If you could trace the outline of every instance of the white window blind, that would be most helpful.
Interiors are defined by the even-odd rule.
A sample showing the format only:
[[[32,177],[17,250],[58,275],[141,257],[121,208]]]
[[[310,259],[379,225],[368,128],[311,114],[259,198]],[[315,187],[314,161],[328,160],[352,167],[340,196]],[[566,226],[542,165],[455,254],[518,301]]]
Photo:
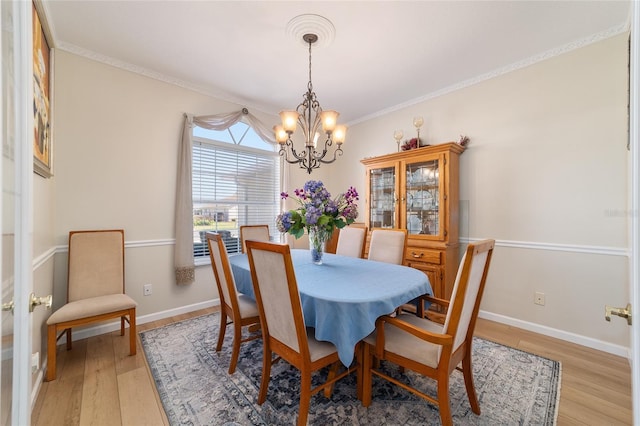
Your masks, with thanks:
[[[240,225],[269,224],[272,240],[280,238],[275,223],[280,203],[280,162],[277,153],[232,144],[207,142],[196,138],[193,143],[192,176],[194,223],[194,257],[208,256],[205,232],[212,231],[220,233],[224,240],[228,253],[240,252],[239,235]]]

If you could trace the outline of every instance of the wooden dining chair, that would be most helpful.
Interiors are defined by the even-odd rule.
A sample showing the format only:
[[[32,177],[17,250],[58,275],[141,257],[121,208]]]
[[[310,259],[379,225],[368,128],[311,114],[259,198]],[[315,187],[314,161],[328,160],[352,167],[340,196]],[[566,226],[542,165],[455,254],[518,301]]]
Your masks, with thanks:
[[[120,318],[120,334],[124,336],[125,322],[129,322],[129,337],[130,355],[136,355],[136,302],[125,293],[124,242],[124,229],[116,230],[99,230],[73,231],[69,232],[68,252],[67,302],[47,319],[47,364],[46,381],[56,380],[56,359],[57,341],[66,333],[66,350],[72,350],[72,328],[116,318]]]
[[[368,259],[378,261],[401,265],[403,262],[407,245],[407,230],[396,228],[375,228],[372,229],[368,255]]]
[[[218,233],[207,232],[206,237],[212,266],[220,300],[220,328],[216,348],[217,352],[221,351],[227,325],[234,323],[234,332],[232,354],[229,370],[229,374],[234,374],[237,365],[241,343],[247,342],[260,337],[260,334],[250,334],[247,338],[242,339],[242,328],[246,326],[259,325],[260,321],[256,303],[249,297],[237,291],[223,238]]]
[[[376,375],[393,383],[438,406],[442,424],[446,426],[453,425],[449,397],[449,376],[455,368],[462,371],[469,401],[473,412],[479,415],[480,409],[473,381],[472,362],[472,344],[473,334],[495,243],[494,239],[469,244],[460,264],[453,290],[451,302],[428,296],[421,296],[431,303],[437,303],[447,308],[444,325],[409,314],[402,314],[395,317],[385,315],[376,320],[376,331],[366,338],[363,350],[363,406],[369,406],[372,399],[372,375]],[[420,391],[400,380],[392,377],[379,370],[376,366],[382,360],[392,362],[404,369],[409,369],[437,381],[437,394],[435,398]]]
[[[341,229],[340,232],[337,243],[336,254],[351,257],[363,258],[367,233],[367,227],[348,226]]]
[[[266,225],[244,225],[240,226],[240,231],[241,249],[242,253],[246,253],[246,240],[252,240],[268,242],[270,239],[269,226],[265,224]]]
[[[299,370],[301,379],[298,425],[306,425],[311,396],[324,388],[324,394],[328,399],[331,395],[334,383],[354,371],[355,367],[346,370],[338,375],[337,371],[340,362],[336,347],[332,343],[316,340],[313,335],[313,329],[306,328],[289,246],[265,242],[247,241],[247,247],[253,285],[260,315],[263,343],[263,369],[258,401],[258,405],[265,402],[270,379],[273,352]],[[326,382],[314,388],[311,387],[311,373],[330,365],[331,366]]]
[[[337,228],[335,229],[334,229],[330,238],[326,241],[325,245],[325,249],[324,251],[325,253],[336,254],[338,241],[339,239],[339,235],[341,231],[341,229]]]

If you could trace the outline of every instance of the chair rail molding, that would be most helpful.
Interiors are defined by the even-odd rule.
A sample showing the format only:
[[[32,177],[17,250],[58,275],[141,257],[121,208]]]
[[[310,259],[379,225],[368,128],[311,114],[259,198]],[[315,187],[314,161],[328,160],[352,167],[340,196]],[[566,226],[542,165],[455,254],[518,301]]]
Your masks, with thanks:
[[[536,250],[555,251],[559,251],[575,253],[580,253],[627,257],[631,256],[628,248],[618,247],[594,246],[571,244],[562,244],[543,242],[517,241],[508,240],[496,240],[496,246],[504,247]],[[481,238],[460,238],[460,243],[469,243],[482,240]]]

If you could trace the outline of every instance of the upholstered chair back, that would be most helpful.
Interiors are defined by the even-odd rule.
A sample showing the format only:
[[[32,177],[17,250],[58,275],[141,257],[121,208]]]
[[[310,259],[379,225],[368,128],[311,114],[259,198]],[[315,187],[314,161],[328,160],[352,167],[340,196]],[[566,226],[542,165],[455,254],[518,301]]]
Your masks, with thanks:
[[[465,339],[472,337],[468,335],[471,322],[475,320],[480,303],[489,263],[493,247],[487,250],[484,245],[469,247],[465,253],[460,263],[450,301],[451,303],[447,312],[443,329],[446,334],[455,335],[452,349],[453,353],[464,343]]]
[[[369,249],[368,259],[372,260],[400,265],[403,261],[407,242],[407,231],[404,229],[372,229],[371,238]]]
[[[341,229],[338,238],[336,254],[345,256],[361,258],[363,255],[367,232],[367,228],[349,226]]]
[[[94,297],[124,293],[124,230],[110,230],[108,231],[80,232],[71,232],[69,238],[68,289],[68,302],[76,301]]]
[[[263,335],[266,331],[268,336],[282,343],[297,352],[301,352],[306,349],[306,332],[300,299],[288,245],[255,242],[251,241],[248,246],[253,285],[259,310],[262,319]],[[304,336],[304,345],[301,341],[300,336]]]
[[[242,252],[245,253],[247,252],[246,245],[246,241],[249,240],[268,242],[270,241],[269,229],[268,225],[245,225],[240,227],[240,236],[242,247]]]
[[[222,238],[219,234],[208,232],[206,235],[208,244],[211,262],[221,302],[232,308],[234,307],[233,299],[237,297],[235,290],[235,282],[228,263],[227,251]]]

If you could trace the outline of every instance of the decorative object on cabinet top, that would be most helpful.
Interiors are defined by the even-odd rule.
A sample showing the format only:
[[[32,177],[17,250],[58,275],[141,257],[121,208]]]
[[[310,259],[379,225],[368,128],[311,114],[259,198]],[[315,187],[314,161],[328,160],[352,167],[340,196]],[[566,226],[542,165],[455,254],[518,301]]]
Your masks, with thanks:
[[[461,146],[465,148],[470,141],[470,140],[466,135],[460,135],[460,138],[458,142],[457,143]]]
[[[399,129],[396,129],[394,132],[394,139],[396,140],[397,146],[397,151],[400,152],[400,140],[403,138],[404,134],[403,135],[403,130]]]
[[[432,151],[437,152],[444,149],[445,150],[449,149],[449,147],[459,154],[465,151],[465,146],[460,145],[457,141],[449,141],[447,142],[439,143],[427,146],[420,147],[416,150],[403,151],[373,156],[365,157],[360,161],[365,163],[369,160],[375,161],[386,158],[392,159],[410,157],[415,154],[427,153]]]
[[[413,124],[416,128],[417,132],[417,138],[419,142],[420,140],[420,129],[423,124],[424,124],[424,120],[422,116],[415,116],[413,119]]]
[[[406,151],[418,148],[422,146],[421,143],[420,139],[416,138],[412,138],[411,140],[405,141],[401,147],[402,151]],[[429,145],[425,145],[423,146],[427,146]]]

